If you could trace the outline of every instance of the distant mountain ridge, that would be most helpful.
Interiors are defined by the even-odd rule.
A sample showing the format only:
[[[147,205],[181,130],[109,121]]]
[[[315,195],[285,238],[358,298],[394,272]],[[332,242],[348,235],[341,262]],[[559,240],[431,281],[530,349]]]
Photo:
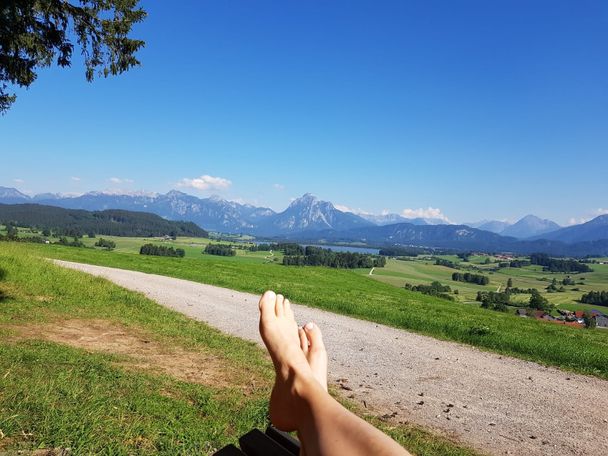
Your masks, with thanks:
[[[463,225],[416,225],[404,223],[390,225],[369,227],[340,231],[327,231],[311,233],[302,232],[289,235],[289,239],[300,242],[310,242],[330,244],[335,243],[358,243],[380,247],[387,246],[408,246],[442,248],[463,251],[508,252],[519,254],[528,254],[536,252],[542,252],[554,255],[572,256],[599,255],[608,255],[608,239],[570,243],[545,239],[531,240],[522,240],[512,237],[508,237]]]
[[[108,192],[91,192],[78,196],[65,196],[48,193],[31,197],[13,188],[0,187],[0,203],[22,204],[32,202],[71,209],[99,210],[119,209],[154,213],[168,220],[187,220],[211,231],[249,234],[271,238],[305,239],[313,243],[317,240],[373,243],[377,245],[419,245],[509,251],[519,251],[537,248],[550,249],[561,252],[590,250],[582,254],[602,252],[604,240],[608,240],[606,218],[601,217],[585,224],[566,228],[562,228],[554,222],[531,215],[526,216],[514,224],[498,221],[485,221],[474,224],[477,228],[465,225],[446,224],[436,219],[408,219],[398,214],[358,214],[339,209],[330,202],[321,200],[308,193],[296,199],[282,212],[276,212],[269,208],[228,201],[216,196],[201,198],[174,190],[164,194],[145,193],[125,194],[116,194]],[[565,249],[563,244],[578,244],[577,248]]]
[[[515,223],[505,228],[505,229],[499,233],[504,236],[512,236],[520,239],[524,239],[542,235],[542,234],[557,230],[561,228],[558,224],[550,220],[540,218],[533,215],[527,215]]]
[[[14,188],[0,187],[0,202],[7,204],[17,204],[30,201],[30,197]]]
[[[308,193],[290,203],[285,211],[270,215],[253,231],[259,234],[274,235],[296,232],[311,231],[318,231],[330,229],[339,231],[364,226],[374,226],[371,222],[355,214],[338,210],[331,202],[323,201]]]
[[[407,218],[395,213],[390,213],[386,214],[356,214],[376,225],[383,226],[398,223],[410,223],[416,225],[429,225],[446,224],[444,220],[433,218],[424,218],[420,217],[414,218]]]
[[[489,231],[494,233],[499,234],[503,233],[507,228],[511,226],[509,222],[493,220],[489,221],[482,223],[477,226],[471,226],[477,228],[481,230]]]
[[[581,224],[563,228],[538,236],[532,239],[539,238],[563,242],[567,243],[582,242],[591,242],[604,239],[608,239],[608,214],[604,215],[601,215],[587,222]]]

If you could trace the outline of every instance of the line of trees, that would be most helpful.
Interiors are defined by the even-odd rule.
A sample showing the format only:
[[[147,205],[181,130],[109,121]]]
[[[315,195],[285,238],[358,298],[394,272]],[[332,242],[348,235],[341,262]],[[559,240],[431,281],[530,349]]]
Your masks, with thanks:
[[[428,295],[433,296],[452,301],[456,299],[451,295],[447,293],[451,293],[451,287],[447,285],[442,285],[439,281],[434,281],[429,285],[414,285],[407,283],[405,285],[405,289],[412,291],[419,292]]]
[[[604,306],[608,306],[608,291],[590,291],[590,292],[583,294],[580,300],[583,303]]]
[[[78,237],[72,237],[74,238],[70,241],[67,237],[63,236],[58,240],[57,244],[74,247],[84,247],[84,243],[77,238]]]
[[[237,251],[231,247],[233,246],[226,244],[214,244],[210,243],[204,248],[203,253],[212,255],[223,256],[235,256]]]
[[[267,244],[261,244],[250,246],[249,249],[251,251],[279,251],[286,255],[304,255],[305,253],[304,247],[299,244],[295,243],[271,243]]]
[[[510,302],[510,292],[496,292],[490,291],[488,292],[478,292],[477,295],[476,300],[481,303],[481,307],[488,309],[505,312],[508,310],[508,306]]]
[[[46,244],[50,244],[49,240],[48,240],[41,236],[36,235],[32,236],[18,236],[16,228],[12,225],[13,229],[7,231],[7,235],[0,234],[0,241],[6,241],[27,243]],[[76,247],[85,247],[84,243],[77,237],[73,237],[71,241],[67,236],[61,236],[57,241],[52,243],[65,246]]]
[[[435,261],[435,265],[443,266],[446,267],[454,269],[458,269],[458,266],[453,262],[449,260],[441,258],[436,258]]]
[[[530,264],[543,266],[543,270],[550,272],[562,272],[566,273],[587,272],[592,272],[592,269],[587,264],[571,259],[558,259],[549,257],[547,254],[541,253],[535,253],[530,255]]]
[[[161,246],[149,243],[141,246],[140,251],[140,255],[164,256],[171,257],[185,257],[185,251],[180,248],[175,248],[167,246]]]
[[[483,275],[471,273],[465,272],[467,273],[454,272],[452,275],[452,280],[457,281],[476,284],[479,285],[487,285],[489,282],[489,277]]]
[[[99,238],[94,245],[98,247],[104,248],[108,250],[113,250],[116,246],[115,242],[113,241],[102,238]]]
[[[514,268],[520,268],[528,266],[532,265],[530,264],[532,263],[528,260],[510,260],[512,261],[503,262],[499,262],[498,264],[499,268],[505,268],[509,267]]]
[[[283,265],[308,266],[325,266],[335,268],[361,268],[384,267],[387,259],[383,256],[377,256],[373,255],[349,252],[335,252],[329,249],[324,249],[319,247],[309,246],[304,248],[298,245],[299,248],[303,250],[303,254],[291,255],[286,254],[283,258]],[[302,251],[298,249],[295,251]]]
[[[273,250],[272,246],[277,244],[262,243],[260,244],[254,244],[250,246],[248,250],[253,252],[262,251],[267,252]]]

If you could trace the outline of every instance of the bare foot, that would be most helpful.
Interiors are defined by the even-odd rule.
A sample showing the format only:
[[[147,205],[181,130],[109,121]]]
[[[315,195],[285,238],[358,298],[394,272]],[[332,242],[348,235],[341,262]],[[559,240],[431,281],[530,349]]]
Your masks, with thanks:
[[[327,371],[328,359],[321,332],[318,326],[309,321],[303,328],[298,329],[300,340],[300,346],[309,364],[314,376],[326,392],[327,390]]]
[[[313,384],[317,384],[317,380],[301,347],[301,340],[298,332],[298,328],[289,301],[271,291],[266,291],[259,300],[260,316],[259,330],[263,340],[271,356],[276,372],[275,384],[271,393],[270,406],[270,420],[278,428],[285,431],[293,431],[298,427],[297,417],[302,415],[301,408],[306,406],[301,395]]]

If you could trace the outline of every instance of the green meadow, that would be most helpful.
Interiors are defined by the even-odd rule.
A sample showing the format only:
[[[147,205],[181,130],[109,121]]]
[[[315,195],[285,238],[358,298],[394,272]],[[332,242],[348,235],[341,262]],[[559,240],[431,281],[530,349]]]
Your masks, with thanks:
[[[225,335],[214,329],[161,306],[137,293],[127,291],[103,279],[50,264],[43,256],[67,254],[69,250],[56,248],[40,249],[32,245],[2,242],[0,246],[0,454],[29,454],[36,449],[70,449],[71,454],[155,454],[176,455],[209,454],[228,443],[235,443],[239,437],[254,427],[263,428],[267,425],[268,400],[273,376],[272,366],[264,351],[255,344]],[[466,456],[476,452],[411,424],[389,423],[369,414],[353,403],[345,402],[348,407],[388,433],[416,454]],[[139,258],[134,255],[73,248],[74,252],[120,257]],[[183,364],[197,366],[195,374],[180,370]],[[114,334],[106,347],[102,347],[103,333]],[[126,347],[128,352],[114,352],[117,346]],[[145,358],[146,347],[150,347],[151,357]],[[78,346],[83,338],[90,345]],[[97,338],[90,337],[95,330]]]
[[[495,271],[497,259],[490,257],[471,257],[470,262],[464,263],[456,256],[440,256],[459,265],[462,269],[457,270],[449,267],[435,265],[434,259],[424,256],[401,260],[393,259],[388,260],[386,267],[375,269],[372,277],[378,281],[402,288],[405,283],[417,284],[429,284],[433,281],[437,281],[459,291],[454,297],[460,302],[478,305],[475,299],[478,291],[491,291],[504,290],[509,279],[512,279],[514,287],[525,289],[532,288],[538,289],[550,302],[558,307],[570,310],[585,310],[598,307],[577,302],[584,293],[594,290],[608,290],[608,264],[590,264],[593,272],[578,274],[552,273],[543,271],[541,266],[528,266],[521,268],[500,268]],[[484,286],[461,282],[452,281],[451,276],[454,271],[476,273],[488,276],[490,280],[489,284]],[[565,286],[565,291],[549,293],[545,289],[555,277],[559,284],[567,276],[574,278],[577,284]],[[530,295],[526,294],[512,296],[513,301],[523,304],[528,300]],[[485,258],[491,258],[492,263],[485,265]],[[367,275],[369,271],[361,271],[361,275]]]
[[[402,289],[402,284],[413,278],[414,273],[405,262],[399,262],[398,267],[404,268],[397,284],[384,283],[379,280],[385,270],[377,268],[372,276],[364,270],[340,270],[318,267],[286,267],[264,258],[264,255],[240,252],[234,257],[222,257],[199,254],[178,258],[140,256],[132,251],[103,251],[99,249],[66,247],[54,245],[24,245],[19,248],[40,256],[141,271],[186,279],[253,293],[260,293],[267,289],[273,289],[286,295],[295,302],[428,335],[436,338],[466,343],[483,349],[601,377],[608,378],[608,331],[572,328],[518,317],[511,313],[503,313],[487,310],[467,302],[451,302]],[[429,281],[435,278],[433,265],[423,265],[424,278],[419,281]],[[441,277],[449,277],[451,270],[441,271]],[[472,296],[476,286],[467,287]],[[391,262],[388,271],[396,263]],[[491,282],[488,290],[496,284]]]

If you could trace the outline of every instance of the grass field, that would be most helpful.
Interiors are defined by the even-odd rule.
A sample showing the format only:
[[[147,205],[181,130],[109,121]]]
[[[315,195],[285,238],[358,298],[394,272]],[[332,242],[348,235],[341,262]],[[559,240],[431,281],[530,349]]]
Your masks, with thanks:
[[[589,331],[547,323],[483,309],[475,305],[447,301],[408,291],[376,280],[365,272],[312,267],[288,267],[259,260],[255,262],[238,256],[229,258],[206,255],[194,258],[182,258],[144,257],[137,254],[48,245],[31,245],[22,248],[43,256],[172,276],[233,289],[258,293],[270,288],[283,293],[294,301],[336,312],[382,323],[443,339],[466,343],[485,349],[580,372],[608,378],[608,331],[598,330]]]
[[[386,267],[375,269],[373,275],[373,279],[399,287],[403,287],[406,282],[414,284],[428,284],[433,281],[438,281],[460,291],[454,297],[461,302],[479,304],[474,300],[478,291],[495,291],[499,289],[504,290],[510,277],[514,287],[523,288],[536,288],[552,303],[559,307],[571,310],[585,310],[598,307],[584,304],[577,302],[583,293],[593,290],[608,290],[608,264],[591,264],[593,272],[571,275],[578,284],[565,287],[565,292],[547,293],[545,289],[555,277],[559,283],[569,274],[544,272],[540,266],[529,266],[521,268],[501,268],[494,272],[489,270],[496,267],[496,264],[484,264],[485,257],[472,257],[470,263],[459,263],[464,268],[470,267],[477,268],[473,272],[487,275],[490,279],[490,283],[485,286],[452,281],[451,276],[456,269],[435,265],[435,260],[422,256],[416,258],[401,260],[392,259],[388,261]],[[529,294],[513,295],[513,302],[524,302],[528,300]],[[459,259],[454,256],[441,256],[458,264]],[[369,271],[361,271],[362,275]],[[579,291],[572,291],[576,287]]]
[[[33,449],[71,448],[71,454],[160,454],[173,455],[208,454],[255,427],[263,428],[267,422],[267,401],[273,374],[270,363],[262,350],[252,343],[224,335],[218,331],[160,306],[138,294],[124,290],[102,279],[52,265],[40,256],[89,255],[107,259],[125,258],[139,260],[138,256],[122,253],[2,242],[0,246],[0,453],[29,454]],[[435,455],[472,455],[477,453],[413,426],[384,423],[376,417],[363,415],[416,454]],[[203,264],[185,258],[173,264]],[[246,262],[239,263],[224,261],[225,265],[251,266]],[[194,373],[183,369],[184,365],[193,365]],[[107,346],[103,346],[104,334],[109,334]]]
[[[573,276],[577,281],[576,285],[566,286],[564,292],[546,293],[545,288],[554,278],[559,282],[569,274],[544,272],[540,266],[530,266],[522,268],[503,268],[493,271],[499,259],[482,255],[471,256],[466,264],[457,255],[443,255],[439,257],[452,261],[462,267],[462,271],[468,270],[486,275],[491,279],[487,287],[460,282],[452,282],[451,275],[456,269],[435,265],[434,257],[422,256],[400,260],[390,259],[385,268],[375,268],[373,275],[373,279],[402,288],[406,282],[416,285],[438,281],[458,290],[459,294],[454,296],[457,301],[478,305],[475,299],[478,291],[489,291],[504,290],[510,277],[513,281],[513,286],[520,288],[537,288],[552,304],[568,310],[588,310],[598,307],[577,302],[583,293],[594,290],[608,290],[608,264],[592,264],[593,272]],[[219,241],[210,239],[181,237],[174,241],[157,238],[141,238],[110,236],[98,236],[98,238],[83,237],[81,242],[92,248],[99,237],[114,241],[116,245],[115,252],[130,253],[138,253],[141,246],[145,243],[150,243],[184,249],[187,258],[204,260],[205,256],[202,252],[208,243],[221,243],[233,245],[236,249],[237,256],[225,258],[226,261],[243,262],[254,264],[262,264],[271,262],[280,263],[282,259],[282,252],[251,252],[245,248],[251,244],[244,242]],[[526,294],[512,296],[513,302],[524,304],[530,297]],[[21,237],[33,235],[28,228],[19,228]],[[359,274],[368,276],[369,270],[359,270]],[[487,258],[491,258],[491,264],[486,264]],[[4,230],[0,225],[0,233]]]

